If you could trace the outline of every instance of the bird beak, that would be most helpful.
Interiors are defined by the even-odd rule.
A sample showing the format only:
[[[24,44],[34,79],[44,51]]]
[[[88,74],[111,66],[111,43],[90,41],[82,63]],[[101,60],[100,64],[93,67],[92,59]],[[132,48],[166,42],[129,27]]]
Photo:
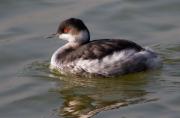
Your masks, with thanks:
[[[52,34],[46,37],[48,39],[49,38],[53,38],[58,36],[58,33],[53,33],[55,34]]]

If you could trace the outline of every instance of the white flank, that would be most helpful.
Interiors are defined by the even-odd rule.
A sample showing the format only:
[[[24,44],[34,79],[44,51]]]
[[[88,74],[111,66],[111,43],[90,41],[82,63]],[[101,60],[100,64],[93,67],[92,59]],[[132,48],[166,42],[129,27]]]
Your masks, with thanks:
[[[58,63],[58,60],[55,60],[55,53],[51,60],[51,68],[55,68],[61,71],[62,73],[66,68],[66,72],[68,70],[70,73],[81,74],[81,72],[86,72],[92,74],[98,74],[106,76],[117,74],[120,74],[126,71],[127,67],[130,68],[138,68],[132,66],[138,66],[138,63],[145,63],[145,64],[149,69],[153,69],[158,68],[161,64],[161,60],[151,49],[147,48],[143,51],[137,52],[134,50],[125,50],[118,52],[116,52],[111,55],[106,56],[100,60],[96,59],[88,60],[80,59],[74,60],[74,61],[67,64]],[[57,50],[56,52],[58,52]],[[134,71],[136,71],[135,69]]]

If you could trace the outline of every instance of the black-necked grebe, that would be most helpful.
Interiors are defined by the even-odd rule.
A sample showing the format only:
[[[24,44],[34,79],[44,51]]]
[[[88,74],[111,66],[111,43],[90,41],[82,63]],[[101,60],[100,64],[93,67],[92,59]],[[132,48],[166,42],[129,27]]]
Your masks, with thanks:
[[[59,27],[57,31],[56,35],[58,35],[60,39],[68,40],[68,43],[56,50],[52,56],[50,64],[50,68],[58,70],[61,73],[65,74],[69,73],[81,75],[98,75],[107,77],[116,75],[120,75],[135,72],[143,71],[149,69],[153,69],[159,67],[161,63],[160,59],[156,53],[150,49],[142,47],[135,43],[131,41],[119,39],[106,39],[96,40],[90,41],[90,35],[89,31],[83,22],[79,19],[74,18],[70,18],[62,22]]]

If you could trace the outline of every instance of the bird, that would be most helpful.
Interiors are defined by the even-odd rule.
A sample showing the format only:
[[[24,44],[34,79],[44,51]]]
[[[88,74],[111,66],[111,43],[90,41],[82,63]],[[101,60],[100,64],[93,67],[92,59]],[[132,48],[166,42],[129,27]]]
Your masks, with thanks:
[[[63,40],[67,40],[67,43],[61,47],[58,48],[53,54],[51,58],[50,65],[50,70],[56,70],[62,74],[67,75],[69,74],[83,76],[96,76],[109,77],[123,75],[131,73],[139,72],[159,68],[161,64],[161,59],[158,54],[149,48],[145,48],[132,41],[123,39],[102,39],[90,40],[90,33],[87,27],[81,19],[75,18],[68,18],[60,23],[56,33],[47,38],[51,38],[56,36]]]

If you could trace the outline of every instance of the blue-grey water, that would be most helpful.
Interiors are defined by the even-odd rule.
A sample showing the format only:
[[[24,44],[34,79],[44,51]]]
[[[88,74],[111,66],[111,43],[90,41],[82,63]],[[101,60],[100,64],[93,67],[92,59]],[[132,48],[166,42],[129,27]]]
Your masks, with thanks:
[[[0,118],[86,118],[90,117],[97,118],[180,118],[180,26],[180,0],[0,0]],[[71,76],[67,77],[60,75],[51,73],[48,68],[49,63],[52,53],[66,42],[56,39],[44,39],[50,34],[56,32],[59,22],[70,17],[74,17],[81,18],[87,25],[91,33],[91,39],[104,38],[125,38],[136,42],[144,46],[148,46],[160,54],[164,63],[161,69],[156,71],[136,73],[116,78],[104,79],[94,78],[90,79]]]

